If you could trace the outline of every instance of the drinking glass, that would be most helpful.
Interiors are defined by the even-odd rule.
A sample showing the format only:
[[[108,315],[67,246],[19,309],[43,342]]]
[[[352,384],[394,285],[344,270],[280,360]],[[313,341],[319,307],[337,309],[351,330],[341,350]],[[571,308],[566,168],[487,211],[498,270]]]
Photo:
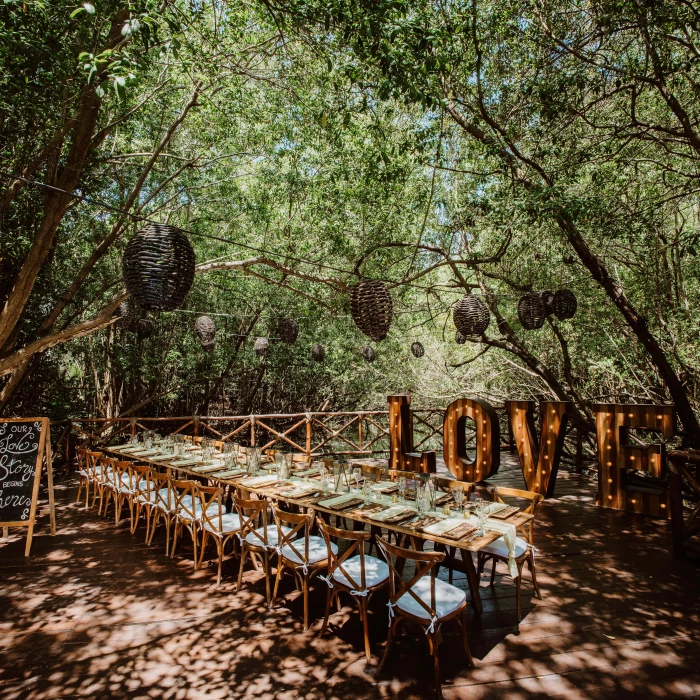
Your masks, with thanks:
[[[487,505],[482,498],[476,498],[474,504],[474,508],[478,523],[478,530],[477,535],[480,537],[484,535],[484,527],[486,519],[486,515],[487,511],[486,506]]]
[[[464,487],[460,485],[452,488],[452,495],[455,502],[457,506],[457,511],[461,512],[463,508],[464,496]]]
[[[356,485],[356,490],[359,491],[360,489],[360,482],[362,478],[362,472],[361,468],[357,467],[353,469],[353,477],[355,481]]]
[[[416,504],[417,512],[419,517],[423,517],[426,512],[426,505],[425,496],[420,486],[417,486],[416,491]]]
[[[402,501],[405,500],[405,495],[407,487],[407,478],[402,476],[398,478],[398,489],[399,495]]]
[[[368,479],[365,478],[362,485],[362,489],[363,501],[366,506],[371,503],[370,499],[372,491],[372,482]]]
[[[325,496],[329,493],[329,477],[328,472],[324,469],[322,469],[321,474],[321,481],[322,491]]]

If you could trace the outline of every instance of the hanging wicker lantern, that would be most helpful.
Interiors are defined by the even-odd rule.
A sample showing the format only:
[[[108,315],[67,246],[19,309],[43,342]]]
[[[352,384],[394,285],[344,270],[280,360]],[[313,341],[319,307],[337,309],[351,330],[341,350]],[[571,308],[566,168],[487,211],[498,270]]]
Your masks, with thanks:
[[[313,344],[311,350],[312,359],[317,362],[323,362],[325,358],[325,350],[323,346],[319,344]]]
[[[207,316],[200,316],[196,319],[194,327],[200,341],[202,348],[209,352],[213,351],[215,344],[215,336],[216,328],[213,319]]]
[[[278,333],[283,342],[290,345],[295,343],[297,339],[299,331],[298,323],[294,319],[288,318],[280,318],[278,324]]]
[[[482,335],[488,327],[490,320],[490,316],[489,311],[485,303],[479,298],[471,294],[467,294],[458,301],[453,314],[453,321],[458,331],[465,337]]]
[[[425,352],[424,347],[419,341],[415,341],[411,346],[411,351],[415,358],[419,358],[423,357]]]
[[[554,293],[548,290],[542,290],[537,292],[540,296],[544,305],[547,316],[553,313]]]
[[[529,330],[540,329],[543,325],[547,315],[547,311],[544,300],[541,294],[537,292],[529,292],[519,299],[517,310],[518,317],[524,329]]]
[[[457,331],[455,335],[455,341],[456,343],[461,345],[466,343],[467,337],[458,331]]]
[[[195,253],[187,236],[180,230],[166,224],[150,224],[135,235],[127,244],[123,259],[123,273],[126,286],[135,304],[142,309],[152,311],[171,311],[181,306],[193,282],[195,269]]]
[[[118,320],[114,323],[114,327],[125,329],[129,327],[134,318],[132,306],[128,300],[124,300],[117,308],[114,315]]]
[[[383,282],[376,280],[365,280],[353,287],[350,296],[351,315],[358,328],[375,342],[379,342],[386,338],[392,320],[393,310],[393,302],[390,294]]]
[[[552,311],[557,318],[561,320],[571,319],[575,314],[577,310],[577,299],[574,293],[568,289],[561,289],[553,294]]]
[[[138,322],[136,331],[138,336],[141,340],[148,338],[153,335],[155,328],[154,322],[150,319],[146,318],[141,318]]]
[[[267,354],[269,347],[269,342],[268,338],[264,337],[258,337],[255,342],[254,347],[255,354],[259,357],[263,357]]]
[[[374,362],[376,358],[375,352],[371,346],[367,345],[362,348],[361,353],[364,359],[369,363]]]

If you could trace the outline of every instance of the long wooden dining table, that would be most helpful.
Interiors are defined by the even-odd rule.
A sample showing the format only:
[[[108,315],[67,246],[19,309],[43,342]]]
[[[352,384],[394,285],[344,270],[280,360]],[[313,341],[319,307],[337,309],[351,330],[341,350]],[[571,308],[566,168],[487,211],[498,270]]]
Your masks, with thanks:
[[[269,498],[330,515],[339,516],[357,523],[390,530],[409,539],[414,549],[422,550],[427,541],[443,547],[446,555],[443,565],[466,574],[471,596],[472,607],[477,612],[482,612],[483,606],[479,590],[479,580],[472,556],[500,537],[503,533],[489,528],[488,519],[483,536],[472,537],[466,540],[457,540],[410,528],[410,523],[388,523],[379,521],[361,513],[357,507],[348,512],[323,506],[317,503],[341,495],[332,490],[327,494],[310,499],[306,496],[297,498],[279,494],[280,486],[257,486],[246,482],[250,477],[246,475],[234,478],[215,476],[228,470],[222,465],[210,465],[202,464],[182,466],[144,456],[135,455],[115,447],[102,447],[103,450],[120,458],[149,464],[167,473],[175,472],[199,479],[204,479],[217,485],[228,486]],[[517,511],[505,522],[518,528],[533,519],[533,515]],[[286,480],[288,486],[305,484],[304,479],[292,476]],[[429,515],[442,519],[448,517],[439,511],[430,511]],[[401,502],[408,508],[414,507],[408,502]],[[386,506],[398,504],[382,503]],[[319,481],[319,493],[322,487]],[[456,556],[461,551],[461,558]]]

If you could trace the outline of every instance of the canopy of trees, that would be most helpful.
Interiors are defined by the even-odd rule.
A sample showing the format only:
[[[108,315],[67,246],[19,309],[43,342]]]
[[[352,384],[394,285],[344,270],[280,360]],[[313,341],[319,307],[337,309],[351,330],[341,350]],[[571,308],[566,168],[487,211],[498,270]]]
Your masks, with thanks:
[[[410,392],[419,406],[441,406],[455,396],[474,395],[491,399],[547,397],[573,401],[582,420],[590,426],[592,402],[674,402],[688,443],[700,443],[698,364],[700,133],[700,10],[688,1],[471,0],[454,3],[395,0],[274,0],[206,4],[175,1],[68,4],[59,0],[6,0],[0,8],[0,407],[8,414],[99,415],[281,412],[384,407],[387,393]],[[149,221],[166,222],[188,231],[197,255],[197,273],[184,310],[147,316],[154,326],[115,327],[115,312],[126,298],[120,262],[127,241]],[[364,278],[384,280],[391,291],[396,314],[387,340],[372,344],[350,319],[349,290]],[[579,300],[575,318],[561,322],[550,316],[540,330],[525,331],[517,318],[517,301],[526,291],[572,289]],[[457,345],[451,311],[465,293],[476,293],[490,308],[491,322],[484,334]],[[210,316],[217,326],[214,352],[204,351],[193,328],[198,311]],[[276,342],[280,317],[295,318],[301,330],[295,345]],[[253,351],[257,336],[272,341],[264,359]],[[370,365],[359,351],[371,343],[378,359]],[[324,363],[311,359],[314,342],[326,348]],[[421,359],[410,354],[416,339],[426,347]]]

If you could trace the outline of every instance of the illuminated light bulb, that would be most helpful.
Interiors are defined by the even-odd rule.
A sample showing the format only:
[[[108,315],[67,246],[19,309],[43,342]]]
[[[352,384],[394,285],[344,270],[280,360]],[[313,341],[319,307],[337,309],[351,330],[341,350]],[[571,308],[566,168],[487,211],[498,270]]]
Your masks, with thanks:
[[[608,480],[608,483],[612,484],[613,481],[610,477]]]
[[[556,410],[554,409],[552,409],[552,414],[555,415],[556,415]]]
[[[666,508],[666,504],[663,503],[661,504],[660,505],[661,508]]]
[[[613,432],[612,431],[609,427],[609,429],[607,429],[607,433],[609,434]]]
[[[631,414],[630,412],[628,415],[629,418],[632,418],[633,416],[632,412]]]
[[[663,416],[662,415],[658,415],[655,417],[659,420],[661,420]],[[664,507],[666,506],[661,506]]]
[[[518,428],[521,428],[522,426],[523,425],[519,423],[518,426]]]
[[[548,460],[548,455],[544,455],[544,459],[547,460]]]
[[[523,443],[525,442],[525,438],[521,438],[521,442]]]
[[[547,444],[549,445],[551,444],[551,440],[547,440]]]
[[[610,467],[612,466],[612,462],[608,461],[610,462],[607,462],[607,466]]]
[[[631,502],[632,504],[636,504],[636,499],[632,499]]]
[[[527,452],[526,454],[525,452],[524,457],[527,458],[528,456]]]
[[[609,500],[612,500],[613,498],[612,494],[611,496],[610,494],[608,497]]]
[[[531,467],[528,471],[529,473],[533,473],[531,472],[533,471]]]
[[[630,461],[635,461],[636,457],[635,459],[635,456],[630,456]]]
[[[487,420],[486,422],[486,420],[482,420],[482,424],[486,425]]]
[[[611,445],[607,445],[606,448],[606,449],[610,450],[611,449]]]

